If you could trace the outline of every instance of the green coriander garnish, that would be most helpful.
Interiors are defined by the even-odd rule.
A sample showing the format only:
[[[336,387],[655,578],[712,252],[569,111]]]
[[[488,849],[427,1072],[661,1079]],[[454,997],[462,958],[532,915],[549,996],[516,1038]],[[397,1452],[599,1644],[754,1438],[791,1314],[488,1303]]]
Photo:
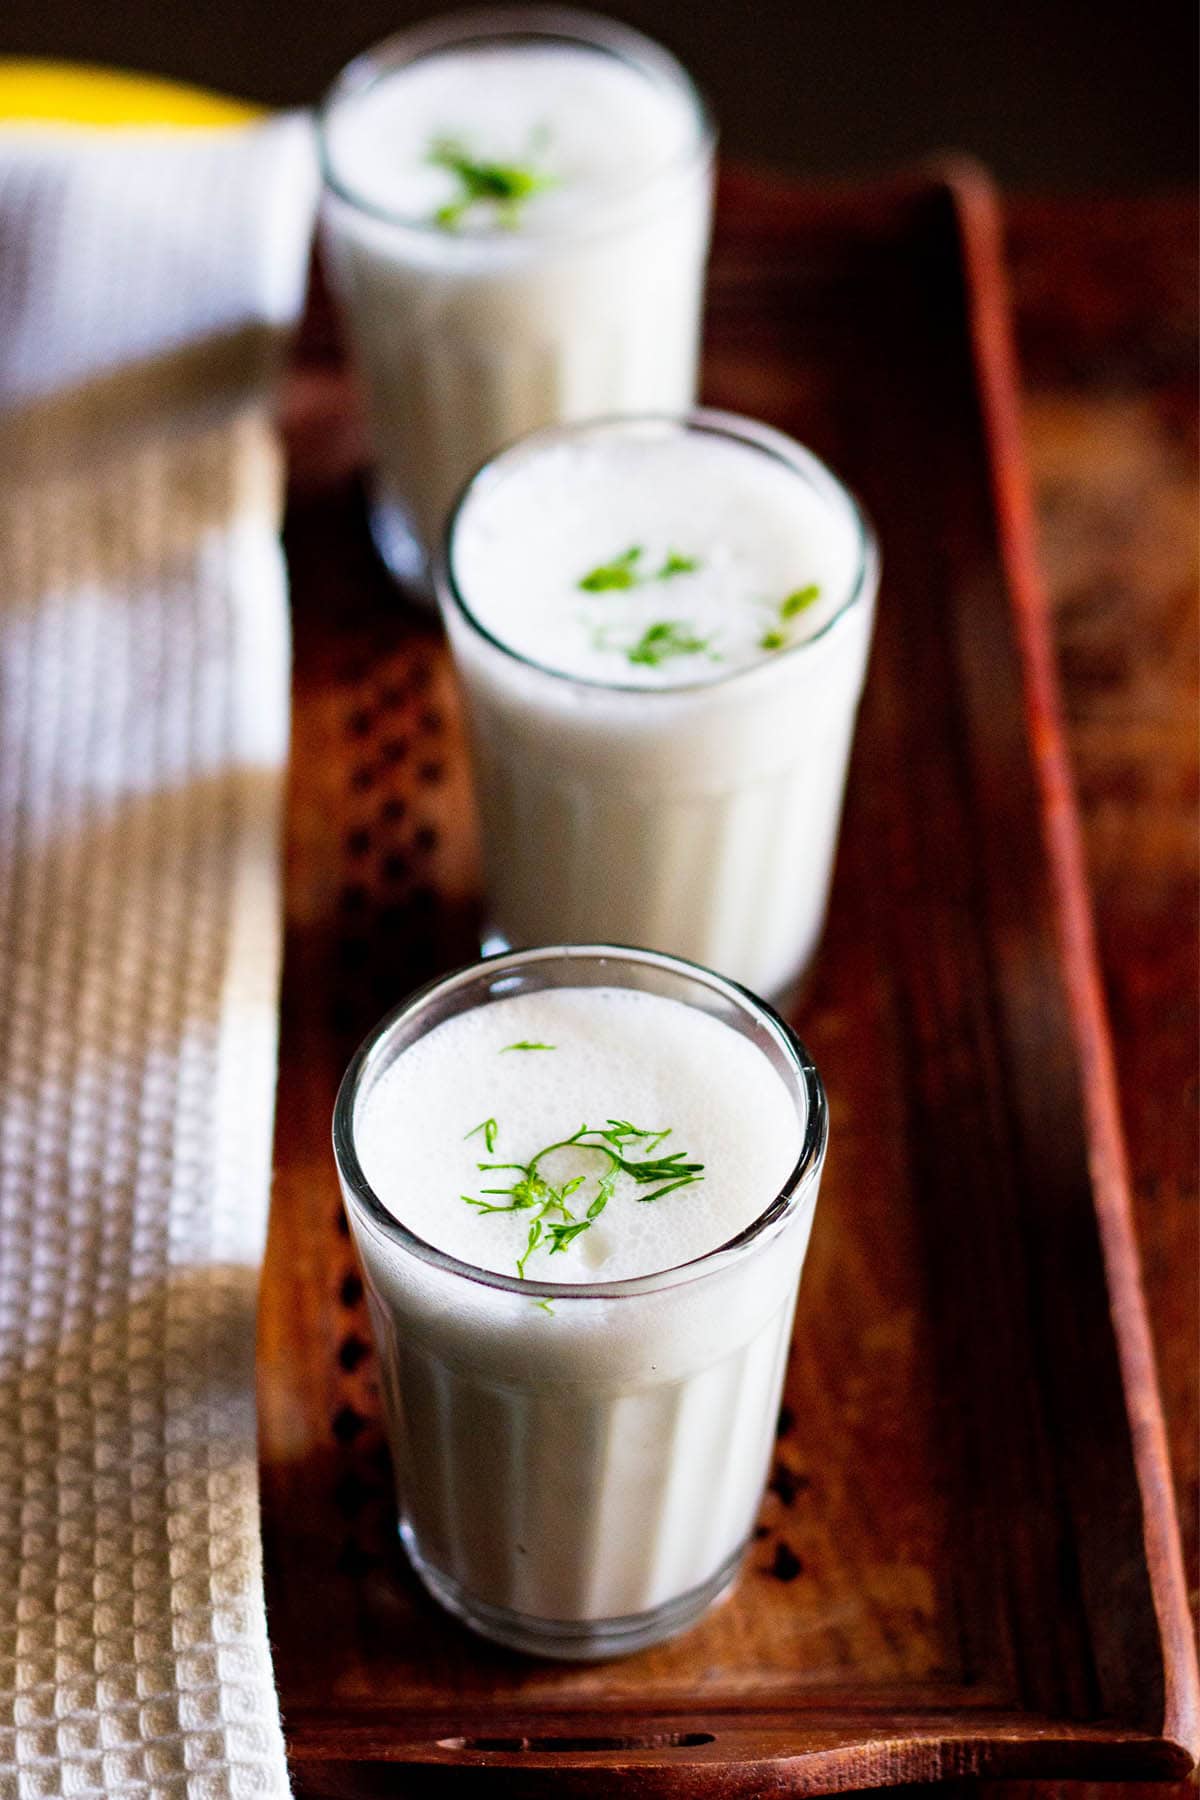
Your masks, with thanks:
[[[806,610],[819,599],[821,591],[819,584],[810,584],[789,593],[780,603],[777,610],[779,620],[785,625]],[[765,631],[758,644],[761,649],[770,651],[784,648],[790,640],[786,632],[774,626]]]
[[[638,565],[644,553],[641,545],[631,547],[608,562],[598,565],[580,578],[577,585],[582,591],[597,592],[625,590],[654,581],[665,581],[681,575],[695,572],[702,566],[699,560],[673,549],[669,550],[659,568],[649,573],[639,571]]]
[[[459,193],[435,212],[433,222],[444,230],[454,230],[461,224],[473,207],[486,204],[492,208],[496,224],[513,229],[520,224],[521,209],[533,196],[554,186],[555,178],[527,164],[482,160],[472,156],[460,140],[448,136],[435,139],[428,156],[429,162],[453,175],[459,183]]]
[[[655,579],[662,581],[684,574],[695,572],[701,566],[698,559],[681,554],[671,549],[656,574]]]
[[[580,578],[577,585],[581,590],[592,592],[629,589],[637,583],[636,566],[643,553],[641,546],[634,546],[605,564],[599,565]]]
[[[489,1154],[494,1150],[498,1128],[495,1118],[488,1118],[465,1134],[466,1140],[482,1132]]]
[[[639,1129],[628,1121],[609,1118],[604,1129],[583,1124],[577,1132],[542,1148],[527,1163],[477,1163],[479,1172],[515,1172],[517,1179],[507,1186],[482,1189],[480,1197],[461,1194],[460,1199],[483,1215],[533,1210],[524,1248],[516,1263],[518,1275],[524,1280],[528,1259],[541,1249],[549,1254],[562,1253],[603,1214],[622,1173],[641,1187],[652,1187],[654,1191],[636,1195],[638,1201],[646,1204],[703,1179],[704,1164],[686,1161],[684,1151],[656,1155],[671,1129]],[[603,1156],[606,1166],[598,1178],[594,1194],[581,1216],[567,1203],[585,1184],[586,1176],[575,1175],[557,1185],[541,1172],[540,1164],[556,1152],[570,1149],[584,1150]],[[628,1154],[636,1146],[640,1147],[641,1156]]]
[[[781,618],[789,621],[817,601],[820,595],[820,587],[816,584],[810,584],[792,592],[782,601],[779,609]]]
[[[640,567],[644,553],[643,546],[634,545],[605,563],[596,566],[578,580],[577,586],[586,592],[595,593],[630,589],[668,580],[695,572],[702,566],[699,559],[670,548],[660,565],[652,571],[645,571]],[[679,620],[662,620],[649,624],[635,643],[620,646],[632,664],[657,667],[669,658],[709,651],[710,639],[698,637],[690,626]],[[604,650],[612,646],[607,631],[602,629],[595,634],[596,645]]]
[[[555,1050],[555,1046],[547,1043],[524,1040],[520,1040],[503,1047],[499,1053],[504,1053],[510,1051],[546,1051]]]
[[[636,644],[627,649],[626,653],[629,663],[657,668],[671,658],[705,652],[709,646],[709,639],[697,637],[683,621],[665,620],[649,625]]]

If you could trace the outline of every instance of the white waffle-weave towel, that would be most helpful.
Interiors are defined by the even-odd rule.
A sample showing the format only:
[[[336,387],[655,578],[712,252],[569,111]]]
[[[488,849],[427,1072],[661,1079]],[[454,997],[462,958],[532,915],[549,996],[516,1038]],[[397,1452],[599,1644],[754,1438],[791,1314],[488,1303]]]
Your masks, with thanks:
[[[242,131],[179,133],[0,132],[0,1797],[285,1795],[288,1783],[264,1614],[255,1449],[254,1318],[269,1186],[280,930],[279,823],[287,734],[288,635],[280,544],[280,462],[268,415],[280,336],[300,306],[316,190],[309,127],[296,118]]]

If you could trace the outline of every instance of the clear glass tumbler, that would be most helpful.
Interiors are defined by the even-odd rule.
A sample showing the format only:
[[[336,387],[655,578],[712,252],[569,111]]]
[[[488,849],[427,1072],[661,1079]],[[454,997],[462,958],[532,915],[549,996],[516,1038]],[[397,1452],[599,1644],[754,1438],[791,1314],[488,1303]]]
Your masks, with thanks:
[[[771,997],[785,993],[806,969],[817,947],[827,907],[854,726],[868,658],[880,567],[874,534],[852,495],[813,454],[775,430],[734,415],[701,409],[680,418],[611,419],[535,433],[495,457],[466,489],[451,520],[438,573],[439,595],[467,705],[483,843],[490,946],[600,940],[641,944],[695,960]],[[651,688],[584,679],[531,662],[479,623],[456,565],[456,534],[474,499],[521,460],[557,442],[699,433],[726,438],[780,464],[830,508],[856,548],[854,573],[838,610],[819,632],[727,675]]]
[[[619,411],[684,409],[694,403],[704,274],[710,228],[714,127],[687,73],[669,53],[633,29],[587,13],[543,6],[451,14],[403,31],[349,65],[318,111],[318,130],[324,182],[323,240],[363,380],[375,465],[372,524],[378,548],[396,577],[420,592],[454,497],[472,472],[502,445],[536,426]],[[404,76],[417,65],[445,55],[476,55],[522,47],[539,47],[619,64],[635,73],[647,106],[673,106],[683,118],[678,147],[607,190],[601,182],[581,193],[578,207],[565,204],[506,228],[449,231],[432,217],[407,216],[388,203],[387,109],[404,107]]]
[[[521,1650],[569,1660],[597,1659],[637,1649],[685,1629],[730,1585],[751,1534],[771,1455],[798,1281],[808,1241],[827,1140],[827,1102],[814,1064],[787,1024],[752,995],[710,972],[652,952],[592,946],[527,950],[493,958],[439,980],[409,999],[370,1034],[347,1069],[335,1106],[334,1147],[346,1207],[363,1268],[382,1374],[398,1490],[401,1534],[415,1569],[435,1598],[479,1633]],[[803,1147],[782,1192],[763,1194],[755,1222],[733,1240],[682,1266],[604,1285],[555,1283],[481,1270],[436,1249],[407,1230],[370,1188],[356,1152],[356,1126],[371,1089],[409,1045],[445,1019],[525,990],[621,986],[662,995],[714,1015],[755,1045],[782,1079],[794,1103]]]

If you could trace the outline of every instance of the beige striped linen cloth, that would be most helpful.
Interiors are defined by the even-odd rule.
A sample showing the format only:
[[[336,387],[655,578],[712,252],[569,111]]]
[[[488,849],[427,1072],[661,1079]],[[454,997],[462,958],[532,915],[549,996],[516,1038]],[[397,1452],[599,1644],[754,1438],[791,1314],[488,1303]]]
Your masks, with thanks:
[[[269,410],[283,335],[301,306],[317,181],[309,125],[295,117],[252,128],[184,133],[3,129],[0,147],[0,1797],[284,1795],[288,1784],[263,1600],[255,1445],[254,1324],[269,1189],[280,945],[280,802],[287,743],[289,643],[280,542],[281,468]]]

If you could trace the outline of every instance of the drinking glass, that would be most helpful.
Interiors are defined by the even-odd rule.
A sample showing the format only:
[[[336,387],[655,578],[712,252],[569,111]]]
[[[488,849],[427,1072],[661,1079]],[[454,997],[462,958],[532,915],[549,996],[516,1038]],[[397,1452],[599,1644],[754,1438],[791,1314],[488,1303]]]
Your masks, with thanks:
[[[824,923],[855,721],[867,663],[878,582],[878,554],[873,532],[852,495],[813,454],[778,431],[735,415],[702,409],[683,417],[610,419],[534,433],[501,453],[473,479],[453,512],[438,572],[439,596],[466,702],[483,844],[490,946],[602,940],[645,945],[697,961],[774,998],[786,993],[810,965]],[[818,632],[724,675],[659,687],[633,686],[564,674],[517,653],[478,621],[456,565],[456,535],[476,496],[549,445],[614,437],[665,438],[702,433],[730,440],[783,467],[832,511],[855,545],[854,571],[839,609]]]
[[[705,105],[678,61],[635,29],[587,13],[554,8],[524,7],[453,14],[402,31],[347,66],[317,114],[324,187],[322,238],[363,382],[375,468],[371,525],[377,546],[394,575],[418,592],[428,584],[428,557],[438,542],[453,498],[471,473],[500,446],[536,426],[618,411],[682,409],[694,403],[703,283],[710,227],[714,127]],[[676,155],[651,163],[632,184],[582,199],[579,210],[521,222],[519,229],[457,232],[389,208],[349,149],[357,109],[377,100],[381,86],[428,57],[532,45],[568,49],[623,64],[645,80],[648,101],[682,103],[690,126]]]
[[[812,1222],[829,1127],[825,1097],[815,1065],[789,1027],[767,1006],[728,980],[676,959],[641,950],[588,946],[533,949],[492,958],[434,982],[406,1001],[370,1034],[347,1069],[335,1106],[334,1146],[346,1209],[363,1267],[396,1473],[401,1534],[416,1572],[438,1601],[479,1633],[519,1649],[572,1661],[608,1657],[675,1635],[701,1615],[733,1580],[751,1535],[771,1456],[798,1282]],[[524,991],[617,986],[661,995],[713,1015],[752,1043],[784,1082],[799,1123],[800,1154],[780,1192],[763,1192],[754,1222],[730,1241],[683,1265],[611,1283],[557,1283],[476,1268],[420,1240],[371,1188],[355,1149],[359,1122],[373,1088],[410,1045],[446,1019]]]

